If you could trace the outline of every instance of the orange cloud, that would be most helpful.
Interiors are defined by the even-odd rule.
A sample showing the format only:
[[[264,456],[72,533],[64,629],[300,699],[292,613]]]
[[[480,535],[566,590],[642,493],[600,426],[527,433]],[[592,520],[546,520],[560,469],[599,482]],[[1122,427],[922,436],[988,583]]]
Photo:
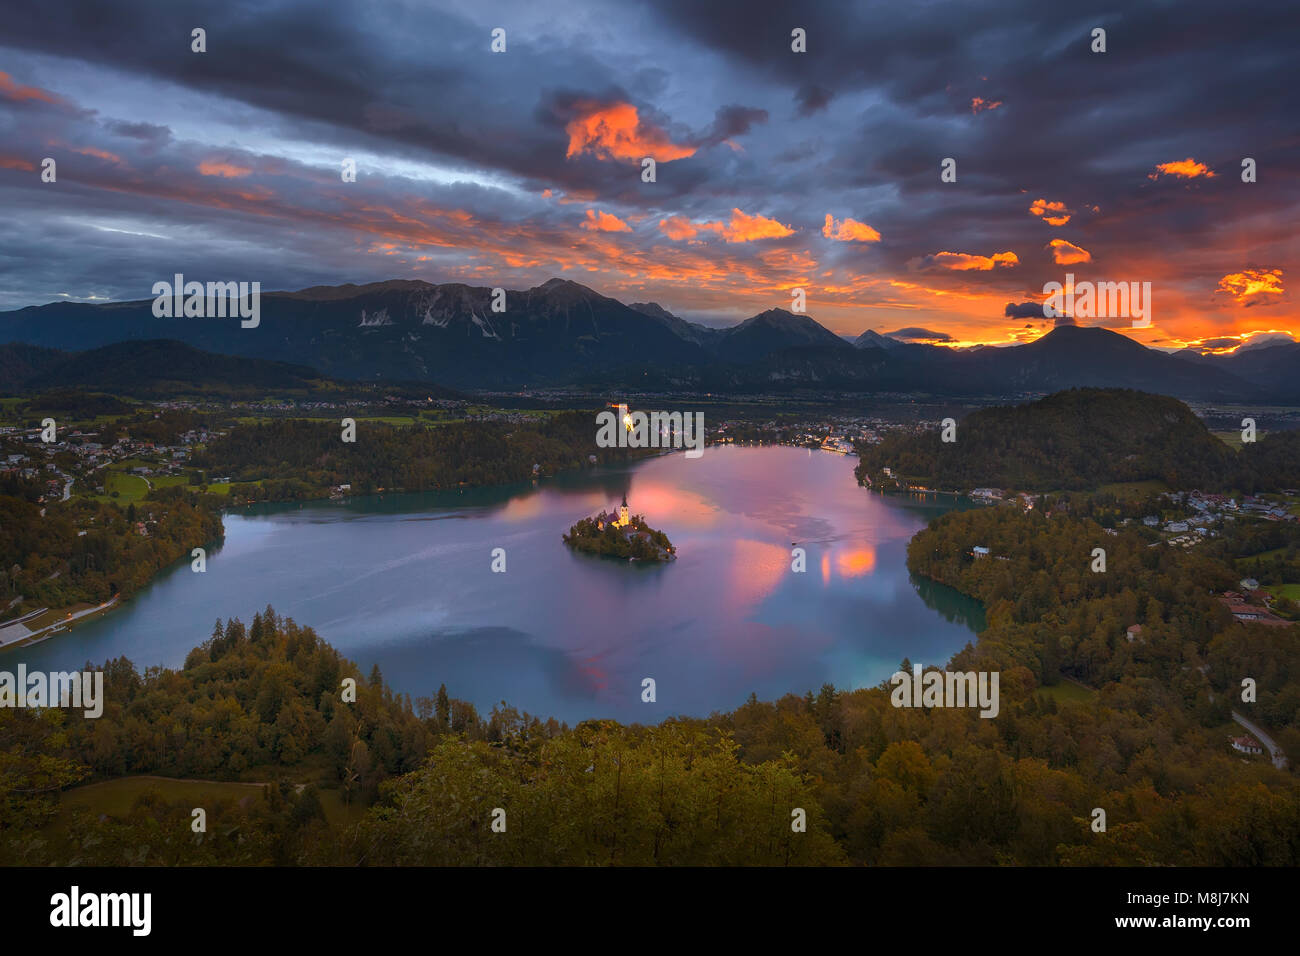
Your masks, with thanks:
[[[250,175],[253,169],[220,161],[208,160],[200,163],[198,169],[201,174],[207,176],[217,176],[227,178],[237,178]]]
[[[580,224],[581,228],[594,231],[613,232],[630,232],[631,228],[627,223],[615,216],[601,211],[594,211],[589,208],[586,212],[586,219]]]
[[[921,264],[923,268],[931,265],[952,271],[991,271],[997,266],[1011,267],[1017,265],[1019,261],[1015,253],[1008,251],[988,256],[942,251],[923,258]]]
[[[748,215],[738,208],[733,208],[730,222],[718,222],[694,223],[682,217],[674,216],[660,221],[660,227],[665,236],[673,240],[692,239],[702,232],[710,232],[720,235],[729,243],[738,243],[771,238],[780,238],[794,234],[794,230],[776,220],[758,215]]]
[[[27,160],[14,156],[0,155],[0,169],[18,169],[32,172],[36,169],[35,164]]]
[[[674,145],[663,130],[640,120],[636,107],[628,103],[617,103],[606,106],[594,103],[584,104],[580,114],[565,126],[569,139],[566,158],[588,152],[601,158],[639,162],[646,157],[652,157],[659,163],[690,157],[696,152],[695,147]]]
[[[671,240],[677,241],[694,238],[698,235],[699,229],[686,218],[678,216],[672,216],[665,219],[660,220],[659,226],[664,235]]]
[[[1048,245],[1052,250],[1054,260],[1057,265],[1067,265],[1091,262],[1093,257],[1090,252],[1065,240],[1057,238],[1050,241]]]
[[[1283,269],[1266,270],[1251,270],[1225,275],[1219,282],[1217,290],[1229,294],[1238,304],[1251,305],[1267,300],[1267,296],[1280,295],[1284,292],[1282,281]]]
[[[1063,202],[1055,201],[1050,202],[1041,198],[1034,201],[1028,211],[1033,215],[1041,218],[1051,226],[1062,226],[1069,222],[1073,212],[1067,209]]]
[[[772,219],[761,216],[751,216],[743,212],[738,208],[733,208],[730,223],[721,229],[721,233],[727,242],[746,242],[760,239],[785,237],[793,234],[793,229]],[[721,224],[713,224],[714,227]]]
[[[881,238],[880,233],[872,227],[864,223],[848,218],[836,224],[831,213],[827,213],[823,229],[823,236],[841,241],[879,242]]]
[[[1217,175],[1204,164],[1189,157],[1183,160],[1158,164],[1155,172],[1148,174],[1148,178],[1154,180],[1161,174],[1170,175],[1182,178],[1195,178],[1199,177],[1212,178]]]
[[[0,72],[0,97],[15,102],[34,100],[45,102],[54,105],[62,105],[64,101],[56,95],[42,89],[30,86],[21,86],[13,82],[8,73]]]
[[[987,101],[981,97],[974,97],[971,101],[971,108],[972,114],[976,114],[981,111],[986,110],[993,110],[1003,105],[1001,101]]]
[[[85,148],[74,149],[73,152],[98,158],[120,165],[122,161],[120,157],[110,152],[93,147],[83,147]]]

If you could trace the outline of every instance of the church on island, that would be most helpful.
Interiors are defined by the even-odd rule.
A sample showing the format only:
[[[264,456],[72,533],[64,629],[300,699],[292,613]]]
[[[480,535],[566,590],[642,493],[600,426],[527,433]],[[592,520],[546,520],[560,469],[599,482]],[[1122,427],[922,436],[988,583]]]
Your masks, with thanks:
[[[625,559],[629,561],[658,562],[672,561],[676,557],[675,548],[664,533],[648,526],[641,515],[631,515],[625,493],[616,514],[603,510],[593,517],[580,520],[562,538],[565,544],[573,549],[601,556]]]
[[[607,525],[616,528],[626,527],[630,524],[629,511],[626,494],[624,494],[617,516],[603,511],[596,518],[597,530],[603,530]]]

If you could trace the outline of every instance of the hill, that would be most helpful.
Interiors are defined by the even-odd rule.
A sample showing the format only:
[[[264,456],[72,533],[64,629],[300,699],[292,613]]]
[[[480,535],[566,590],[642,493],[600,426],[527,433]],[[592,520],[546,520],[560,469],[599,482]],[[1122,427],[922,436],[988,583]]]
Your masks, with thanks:
[[[1213,435],[1187,407],[1176,399],[1130,390],[1071,389],[1025,405],[985,409],[970,414],[957,425],[955,442],[943,443],[940,432],[891,435],[877,445],[860,445],[857,478],[878,481],[884,467],[937,488],[967,490],[981,485],[1020,490],[1081,490],[1107,483],[1158,479],[1175,488],[1219,488],[1232,481],[1240,466],[1233,452]]]

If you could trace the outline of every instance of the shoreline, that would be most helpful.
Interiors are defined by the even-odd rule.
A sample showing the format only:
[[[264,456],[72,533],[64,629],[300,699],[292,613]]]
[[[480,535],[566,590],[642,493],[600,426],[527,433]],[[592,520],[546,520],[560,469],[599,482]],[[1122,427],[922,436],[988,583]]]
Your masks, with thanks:
[[[56,609],[40,609],[0,626],[0,653],[20,648],[30,647],[61,634],[69,632],[78,624],[111,611],[121,603],[121,594],[116,594],[108,600],[97,605],[78,604]],[[35,630],[27,626],[27,622],[53,615],[54,619]]]

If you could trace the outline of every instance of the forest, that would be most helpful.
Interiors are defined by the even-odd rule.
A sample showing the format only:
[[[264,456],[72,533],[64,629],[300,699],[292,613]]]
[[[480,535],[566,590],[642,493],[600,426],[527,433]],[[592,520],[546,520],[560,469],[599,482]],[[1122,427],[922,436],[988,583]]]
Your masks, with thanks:
[[[199,468],[230,475],[234,483],[230,493],[239,500],[318,497],[340,484],[350,484],[353,493],[363,494],[383,490],[426,491],[458,487],[515,483],[543,474],[590,466],[589,456],[594,455],[601,465],[643,457],[650,449],[597,448],[594,413],[568,412],[550,416],[539,423],[471,422],[399,427],[380,422],[358,421],[355,442],[342,442],[339,423],[288,419],[238,426],[209,444],[191,463]]]
[[[376,669],[367,678],[307,628],[266,608],[248,625],[228,620],[175,671],[109,662],[105,717],[88,721],[78,711],[0,709],[0,864],[461,865],[1296,865],[1300,860],[1300,784],[1293,774],[1232,754],[1220,729],[1224,705],[1203,699],[1205,686],[1225,687],[1252,660],[1210,621],[1182,642],[1172,632],[1193,613],[1179,601],[1184,570],[1159,561],[1160,592],[1133,609],[1159,633],[1149,660],[1097,633],[1086,637],[1107,650],[1084,669],[1086,654],[1069,644],[1048,652],[1033,614],[1091,617],[1095,600],[1142,601],[1122,584],[1079,588],[1059,609],[1036,580],[1023,607],[1005,597],[995,602],[987,643],[957,654],[951,668],[1002,667],[1000,716],[984,721],[972,709],[895,709],[884,686],[844,692],[830,686],[764,703],[754,697],[732,712],[666,721],[655,727],[588,721],[571,728],[499,705],[486,718],[442,689],[414,701],[393,692]],[[266,781],[259,798],[213,802],[206,834],[191,832],[189,803],[146,791],[125,814],[61,805],[59,792],[80,782],[141,773]],[[1077,668],[1099,687],[1086,701],[1058,702],[1040,677]],[[358,812],[333,823],[323,807],[340,796]],[[1209,676],[1183,670],[1179,658],[1203,650]],[[1092,810],[1107,810],[1107,831],[1091,831]],[[356,701],[344,702],[343,680],[357,680]],[[1041,545],[1046,559],[1066,549],[1062,540]],[[997,511],[968,513],[987,522]],[[1052,569],[1068,571],[1064,552]],[[502,810],[505,831],[492,829]]]

